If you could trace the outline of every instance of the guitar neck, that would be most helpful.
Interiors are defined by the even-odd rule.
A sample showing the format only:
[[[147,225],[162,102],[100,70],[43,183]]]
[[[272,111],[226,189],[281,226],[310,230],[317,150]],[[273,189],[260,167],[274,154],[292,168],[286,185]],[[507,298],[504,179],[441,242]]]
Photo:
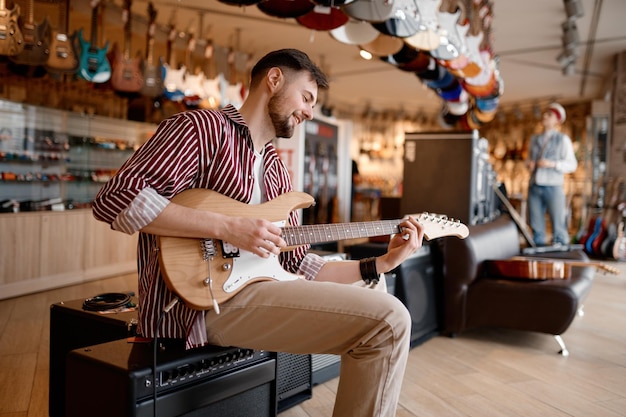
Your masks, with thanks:
[[[95,47],[97,45],[98,39],[97,40],[98,34],[98,21],[99,7],[100,7],[99,3],[98,3],[93,6],[93,7],[91,19],[91,26],[90,45],[91,47]]]
[[[282,237],[286,241],[288,246],[298,246],[306,244],[326,243],[341,240],[379,236],[395,234],[400,231],[399,225],[402,220],[384,220],[380,221],[345,223],[337,223],[283,227]]]
[[[59,3],[59,8],[58,12],[59,19],[58,30],[62,33],[66,34],[69,33],[69,25],[67,17],[69,12],[69,0]]]

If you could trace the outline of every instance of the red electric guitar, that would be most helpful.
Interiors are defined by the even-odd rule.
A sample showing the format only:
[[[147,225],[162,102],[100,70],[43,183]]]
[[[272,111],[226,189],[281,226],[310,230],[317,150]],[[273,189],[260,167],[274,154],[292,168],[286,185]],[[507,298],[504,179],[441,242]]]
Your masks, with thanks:
[[[124,5],[122,13],[122,19],[124,23],[124,44],[123,51],[116,51],[115,57],[112,65],[111,86],[116,92],[129,93],[139,92],[143,84],[143,78],[141,70],[141,57],[131,57],[131,40],[132,36],[131,27],[132,17],[131,12],[132,0],[124,0]]]

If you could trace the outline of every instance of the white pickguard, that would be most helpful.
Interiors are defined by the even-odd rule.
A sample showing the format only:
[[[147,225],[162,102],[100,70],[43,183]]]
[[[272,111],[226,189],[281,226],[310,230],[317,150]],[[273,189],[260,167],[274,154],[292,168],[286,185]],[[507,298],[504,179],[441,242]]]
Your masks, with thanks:
[[[302,276],[285,271],[282,267],[280,263],[277,255],[273,254],[266,258],[262,258],[250,252],[244,251],[240,251],[240,256],[233,258],[232,270],[229,277],[224,283],[223,288],[224,292],[229,293],[235,292],[252,280],[262,277],[269,278],[279,281],[291,281],[301,279]],[[285,221],[274,223],[280,227],[285,226]],[[259,271],[263,271],[263,275],[259,275]]]

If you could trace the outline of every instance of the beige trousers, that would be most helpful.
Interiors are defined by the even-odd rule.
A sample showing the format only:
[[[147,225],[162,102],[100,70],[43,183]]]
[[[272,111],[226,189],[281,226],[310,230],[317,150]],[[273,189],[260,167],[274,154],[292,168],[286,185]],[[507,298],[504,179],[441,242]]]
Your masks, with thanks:
[[[212,344],[300,354],[341,354],[341,366],[338,390],[333,413],[333,417],[395,417],[396,410],[409,351],[411,320],[408,310],[395,296],[360,285],[350,285],[302,280],[284,282],[268,281],[251,284],[230,300],[220,305],[221,315],[209,310],[207,314],[208,341]],[[384,279],[378,288],[385,289]]]

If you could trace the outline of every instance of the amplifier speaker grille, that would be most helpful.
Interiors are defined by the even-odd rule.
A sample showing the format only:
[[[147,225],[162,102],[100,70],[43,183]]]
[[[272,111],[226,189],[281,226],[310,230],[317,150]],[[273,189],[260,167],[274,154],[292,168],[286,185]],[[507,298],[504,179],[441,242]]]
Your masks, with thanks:
[[[312,397],[312,364],[311,355],[303,355],[284,353],[277,353],[277,367],[276,371],[278,411],[279,413],[303,401]]]

